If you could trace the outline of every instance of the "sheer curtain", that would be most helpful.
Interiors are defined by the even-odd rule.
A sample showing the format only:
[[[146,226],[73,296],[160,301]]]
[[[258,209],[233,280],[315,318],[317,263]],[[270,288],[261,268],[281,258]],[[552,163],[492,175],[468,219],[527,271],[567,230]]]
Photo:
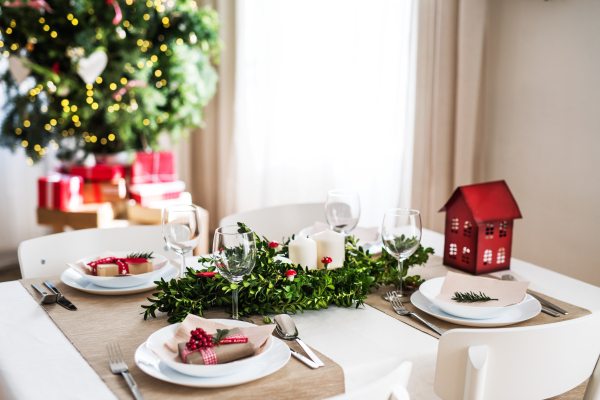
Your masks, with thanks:
[[[328,189],[353,189],[359,192],[362,205],[361,226],[379,225],[385,209],[410,205],[411,189],[414,111],[416,0],[318,0],[296,1],[261,0],[237,1],[235,118],[234,141],[236,189],[233,194],[237,211],[291,203],[324,201]]]

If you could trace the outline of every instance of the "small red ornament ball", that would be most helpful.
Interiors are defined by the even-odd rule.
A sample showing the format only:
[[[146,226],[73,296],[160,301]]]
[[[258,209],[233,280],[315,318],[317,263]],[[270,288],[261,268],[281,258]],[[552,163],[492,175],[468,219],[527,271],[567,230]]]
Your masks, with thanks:
[[[326,256],[322,258],[321,261],[324,264],[328,264],[332,262],[332,258]]]
[[[270,248],[275,248],[279,246],[278,242],[273,241],[269,243],[268,246]]]

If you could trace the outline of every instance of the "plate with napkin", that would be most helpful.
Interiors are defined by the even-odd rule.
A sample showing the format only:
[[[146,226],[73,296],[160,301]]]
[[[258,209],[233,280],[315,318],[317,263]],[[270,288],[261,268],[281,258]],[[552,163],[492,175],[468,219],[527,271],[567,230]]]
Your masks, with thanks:
[[[217,377],[237,373],[247,368],[252,368],[255,362],[272,350],[275,339],[272,335],[275,325],[258,326],[250,324],[249,326],[232,326],[227,319],[225,323],[189,314],[182,323],[170,325],[155,332],[147,339],[147,347],[155,354],[170,368],[182,374],[198,377]],[[190,332],[200,330],[206,335],[212,337],[214,343],[207,347],[185,346],[193,340]]]
[[[529,282],[519,281],[505,281],[449,272],[446,276],[428,280],[421,285],[419,290],[425,298],[447,313],[458,317],[472,319],[485,319],[497,317],[520,304],[528,299],[527,290]],[[478,300],[486,297],[485,301]]]
[[[157,280],[161,273],[161,269],[169,265],[169,261],[165,256],[158,254],[153,254],[150,258],[130,257],[137,254],[133,251],[125,251],[115,252],[107,251],[101,254],[85,257],[73,263],[68,263],[67,266],[76,271],[92,283],[97,286],[109,288],[124,288],[142,285]],[[105,274],[109,276],[99,276]]]
[[[357,227],[349,234],[354,237],[358,240],[360,240],[359,245],[365,249],[378,243],[381,244],[381,238],[377,227],[367,228],[361,227]],[[317,221],[311,226],[305,228],[300,231],[297,236],[303,236],[308,237],[312,239],[315,234],[325,231],[330,229],[328,223],[319,222]]]

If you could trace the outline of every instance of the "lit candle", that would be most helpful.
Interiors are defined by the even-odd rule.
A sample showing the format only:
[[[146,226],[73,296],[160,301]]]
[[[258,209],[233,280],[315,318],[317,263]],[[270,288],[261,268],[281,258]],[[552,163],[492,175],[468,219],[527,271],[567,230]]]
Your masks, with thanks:
[[[321,261],[323,257],[330,257],[332,261],[328,266],[328,269],[342,267],[345,259],[345,235],[330,230],[326,230],[313,236],[317,244],[317,269],[324,269],[324,265]]]
[[[313,240],[306,237],[299,237],[289,242],[288,246],[289,252],[289,259],[296,265],[300,265],[305,268],[312,269],[317,269],[317,243]]]

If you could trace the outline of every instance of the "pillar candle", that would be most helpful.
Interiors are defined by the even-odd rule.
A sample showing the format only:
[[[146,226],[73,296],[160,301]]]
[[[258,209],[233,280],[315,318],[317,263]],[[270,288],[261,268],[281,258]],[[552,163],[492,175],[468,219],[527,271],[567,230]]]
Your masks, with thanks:
[[[342,267],[345,259],[345,235],[329,230],[327,230],[314,235],[314,239],[317,244],[317,269],[323,269],[324,265],[321,261],[323,257],[330,257],[333,261],[328,265],[328,269]]]
[[[309,269],[317,269],[317,243],[313,240],[306,237],[299,237],[289,242],[288,246],[289,252],[289,259],[295,264]]]

